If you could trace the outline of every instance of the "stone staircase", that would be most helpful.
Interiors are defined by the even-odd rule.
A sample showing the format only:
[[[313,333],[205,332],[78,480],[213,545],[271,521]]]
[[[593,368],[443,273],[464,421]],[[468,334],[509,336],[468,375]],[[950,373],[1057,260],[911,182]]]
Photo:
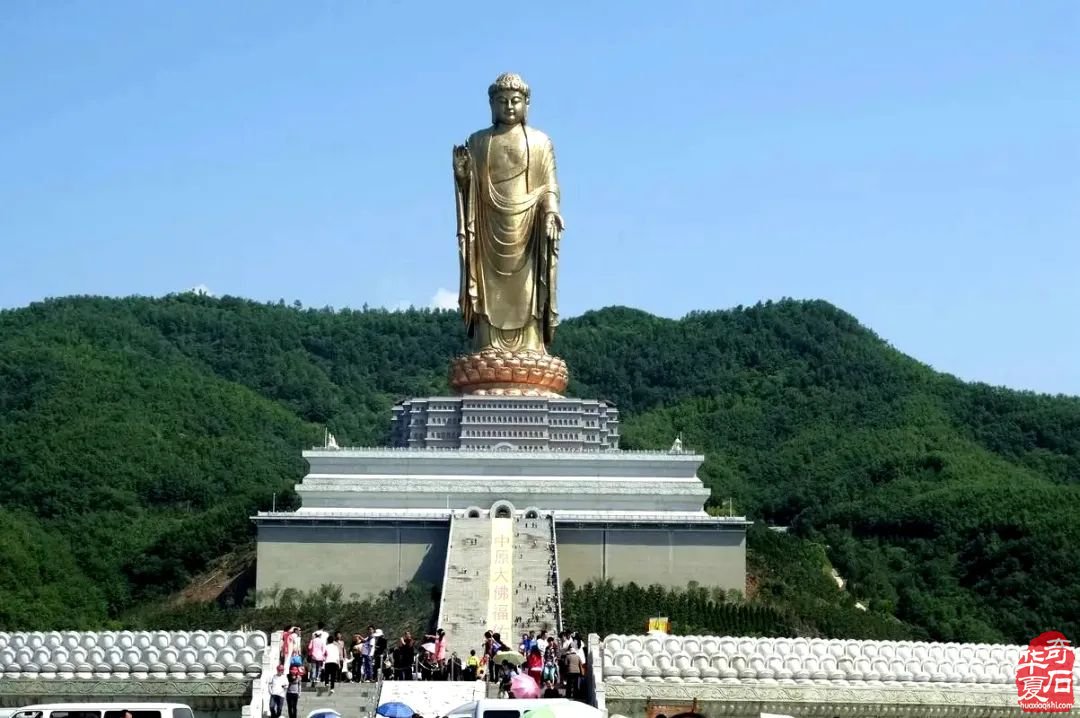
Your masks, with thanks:
[[[406,704],[419,714],[427,718],[447,715],[450,711],[466,703],[486,698],[486,685],[479,681],[456,681],[452,682],[430,681],[385,681],[379,699],[379,704],[396,701]]]
[[[515,642],[519,640],[522,633],[546,629],[550,635],[558,632],[558,585],[553,578],[554,560],[551,517],[543,516],[539,518],[516,517],[515,522],[514,571],[515,594],[514,607]]]
[[[379,703],[379,689],[377,683],[338,683],[333,696],[329,695],[329,690],[321,685],[315,689],[310,688],[305,684],[298,702],[298,716],[306,716],[313,711],[328,709],[335,711],[345,718],[373,717]]]
[[[464,663],[471,649],[480,649],[488,620],[488,604],[491,558],[491,522],[490,518],[453,517],[451,529],[451,540],[447,555],[446,577],[442,590],[442,603],[438,625],[446,631],[448,656],[455,651]]]

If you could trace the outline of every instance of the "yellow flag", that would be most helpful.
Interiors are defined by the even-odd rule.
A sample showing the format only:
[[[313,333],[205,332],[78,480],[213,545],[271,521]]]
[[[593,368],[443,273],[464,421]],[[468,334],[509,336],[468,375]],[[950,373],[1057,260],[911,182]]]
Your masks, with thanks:
[[[668,617],[661,617],[650,617],[648,620],[647,632],[651,632],[656,631],[665,633],[669,633],[670,627],[670,623]]]

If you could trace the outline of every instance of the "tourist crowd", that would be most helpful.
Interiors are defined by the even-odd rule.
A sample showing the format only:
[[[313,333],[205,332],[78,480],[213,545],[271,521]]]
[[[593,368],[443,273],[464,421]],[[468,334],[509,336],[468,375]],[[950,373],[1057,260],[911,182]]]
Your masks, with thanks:
[[[375,681],[379,678],[412,678],[415,662],[414,640],[407,631],[391,649],[382,630],[369,625],[365,633],[355,633],[347,644],[341,631],[328,632],[323,621],[319,623],[304,645],[302,629],[298,626],[286,625],[281,632],[281,649],[276,674],[269,679],[270,707],[271,718],[279,718],[287,707],[289,718],[297,718],[297,705],[305,684],[312,689],[322,684],[333,695],[339,682]],[[441,631],[426,637],[445,654],[445,633]]]
[[[499,685],[500,696],[512,697],[521,690],[521,681],[515,676],[528,676],[535,684],[537,693],[546,697],[583,698],[583,677],[586,671],[585,653],[580,635],[567,632],[549,637],[547,630],[524,632],[517,646],[504,641],[499,633],[486,632],[480,650],[472,649],[465,658],[447,652],[446,634],[441,628],[418,644],[408,630],[391,645],[381,629],[369,625],[364,633],[355,633],[347,643],[341,631],[328,631],[322,621],[303,644],[301,627],[289,625],[282,629],[279,662],[276,673],[268,682],[271,718],[279,718],[287,708],[289,718],[297,718],[298,703],[305,684],[310,688],[322,685],[333,695],[338,683],[386,680],[486,680]]]
[[[565,632],[549,637],[547,630],[541,630],[538,634],[534,631],[522,634],[520,643],[515,646],[505,644],[499,633],[485,632],[482,657],[477,658],[475,651],[470,652],[469,665],[477,665],[477,677],[499,684],[500,697],[563,697],[580,700],[584,699],[584,677],[586,673],[586,655],[580,634]],[[515,678],[523,675],[533,680],[522,683]],[[535,692],[539,695],[515,695],[523,689],[530,693]]]

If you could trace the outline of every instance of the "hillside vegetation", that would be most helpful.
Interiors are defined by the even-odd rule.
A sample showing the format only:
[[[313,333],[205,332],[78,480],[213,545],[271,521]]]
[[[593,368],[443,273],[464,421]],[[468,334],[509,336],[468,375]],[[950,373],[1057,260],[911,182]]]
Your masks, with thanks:
[[[590,312],[561,326],[554,348],[572,367],[571,394],[613,399],[623,411],[625,448],[666,447],[680,431],[686,445],[707,454],[702,474],[718,504],[731,498],[737,512],[790,529],[791,550],[771,552],[760,568],[767,578],[759,599],[803,613],[791,619],[796,630],[854,634],[866,628],[828,620],[798,595],[801,578],[785,577],[784,555],[822,552],[848,581],[846,599],[865,603],[875,621],[898,622],[923,636],[948,640],[1025,641],[1045,629],[1080,635],[1080,399],[1043,396],[963,383],[896,352],[850,316],[824,302],[784,301],[666,320],[623,307]],[[446,362],[465,347],[458,316],[452,312],[329,311],[184,295],[155,299],[68,298],[0,313],[0,608],[0,628],[102,627],[173,592],[216,557],[251,539],[251,512],[296,501],[290,487],[304,474],[300,450],[319,441],[324,424],[347,444],[383,444],[394,400],[446,391]]]

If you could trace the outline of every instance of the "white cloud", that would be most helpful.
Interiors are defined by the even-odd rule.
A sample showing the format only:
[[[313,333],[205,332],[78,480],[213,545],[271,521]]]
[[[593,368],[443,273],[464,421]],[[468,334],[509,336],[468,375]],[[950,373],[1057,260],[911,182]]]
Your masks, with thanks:
[[[429,302],[429,307],[437,309],[456,309],[458,306],[458,293],[444,288],[439,288]]]
[[[206,284],[199,284],[188,289],[185,293],[190,293],[202,296],[214,297],[214,294]]]

